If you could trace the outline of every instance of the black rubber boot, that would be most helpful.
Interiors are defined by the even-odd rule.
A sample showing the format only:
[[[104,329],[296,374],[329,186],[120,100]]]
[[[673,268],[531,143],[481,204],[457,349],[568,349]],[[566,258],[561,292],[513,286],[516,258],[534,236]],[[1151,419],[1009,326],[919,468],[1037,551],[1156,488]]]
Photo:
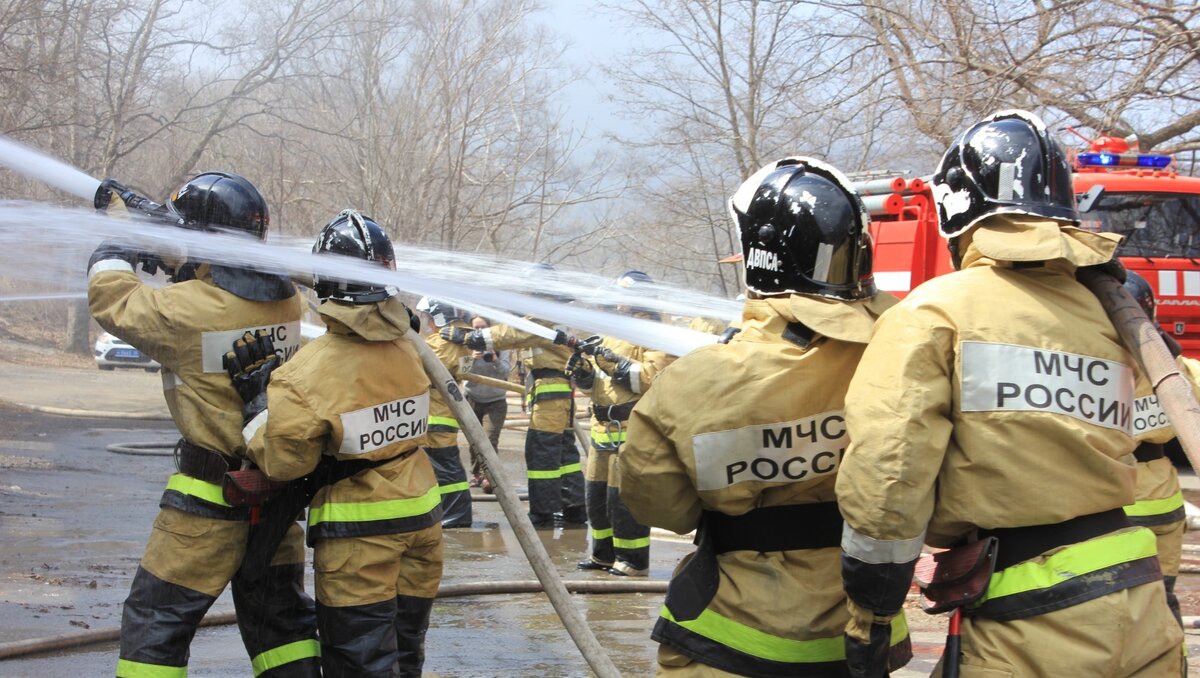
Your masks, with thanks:
[[[317,619],[322,652],[321,665],[325,678],[392,678],[397,675],[399,658],[395,622],[398,603],[393,599],[379,603],[344,607],[330,607],[317,603]]]
[[[424,643],[434,599],[400,595],[396,599],[396,613],[395,628],[399,659],[399,677],[420,678],[424,659]]]

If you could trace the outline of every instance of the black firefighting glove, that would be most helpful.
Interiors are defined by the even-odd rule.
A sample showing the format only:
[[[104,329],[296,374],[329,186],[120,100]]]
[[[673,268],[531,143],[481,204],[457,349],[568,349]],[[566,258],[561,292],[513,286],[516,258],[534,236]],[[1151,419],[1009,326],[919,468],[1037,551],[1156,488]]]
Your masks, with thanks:
[[[577,387],[583,390],[589,390],[593,387],[595,373],[590,361],[578,350],[571,355],[565,366],[565,371],[575,383]]]
[[[1127,271],[1118,258],[1115,256],[1105,263],[1088,266],[1080,267],[1077,272],[1077,276],[1081,273],[1087,271],[1094,271],[1111,276],[1116,279],[1119,283],[1124,284],[1127,278]]]
[[[439,333],[443,339],[451,343],[461,345],[465,345],[469,332],[463,328],[447,326],[442,328]]]
[[[891,619],[902,612],[903,604],[912,580],[916,559],[905,563],[868,563],[843,552],[842,557],[842,571],[843,587],[847,594],[851,619],[843,636],[849,674],[855,678],[878,678],[889,675],[888,662],[891,644]]]
[[[269,335],[257,329],[253,334],[247,331],[232,346],[233,350],[226,353],[223,358],[223,364],[244,404],[242,410],[244,424],[249,422],[267,407],[267,388],[272,373],[280,364],[280,360],[274,349],[273,342]]]
[[[112,199],[115,194],[128,209],[156,216],[164,216],[166,211],[164,207],[129,189],[114,179],[108,178],[101,183],[96,192],[93,203],[97,210],[106,211],[112,204]]]
[[[483,351],[487,349],[487,342],[483,334],[479,330],[469,331],[463,328],[447,326],[441,329],[439,333],[442,338],[451,343],[462,345],[477,351]]]
[[[575,349],[579,343],[579,340],[575,337],[561,330],[556,330],[556,334],[553,343],[557,345],[564,345],[571,349]]]
[[[89,272],[94,265],[101,261],[118,260],[128,263],[132,268],[136,268],[139,258],[139,253],[127,244],[118,240],[109,240],[102,241],[91,256],[88,263]]]
[[[848,634],[844,634],[844,644],[849,674],[855,678],[881,678],[889,675],[888,658],[890,646],[891,632],[891,625],[877,624],[872,624],[870,628],[870,642],[864,642]]]

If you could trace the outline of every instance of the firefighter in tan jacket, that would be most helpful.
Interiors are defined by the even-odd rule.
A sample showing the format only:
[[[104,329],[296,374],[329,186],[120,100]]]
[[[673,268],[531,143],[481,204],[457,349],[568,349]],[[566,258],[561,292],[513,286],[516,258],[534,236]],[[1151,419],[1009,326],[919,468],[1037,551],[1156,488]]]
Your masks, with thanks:
[[[458,443],[459,423],[440,392],[435,390],[431,394],[428,439],[426,449],[437,474],[443,510],[443,528],[471,527],[472,522],[472,502],[466,471],[462,464]],[[466,332],[471,329],[461,311],[443,302],[422,298],[416,309],[428,313],[435,330],[424,338],[439,360],[456,380],[461,380],[460,369],[462,359],[471,355],[470,349],[446,340],[437,332],[442,328],[459,328]]]
[[[195,261],[160,262],[172,274],[172,284],[156,289],[142,283],[133,268],[147,257],[110,241],[96,250],[89,263],[89,308],[99,324],[160,363],[168,408],[182,436],[177,448],[177,472],[169,478],[152,532],[123,609],[118,676],[181,675],[186,671],[191,640],[206,611],[231,581],[241,634],[258,676],[318,676],[313,602],[303,591],[303,534],[294,524],[265,577],[252,583],[236,575],[246,548],[249,508],[228,503],[222,493],[223,474],[241,467],[246,451],[241,435],[241,401],[221,364],[230,343],[247,331],[261,330],[272,337],[281,358],[286,360],[299,348],[302,302],[290,281],[280,276]],[[263,239],[269,223],[266,203],[256,189],[242,177],[224,172],[205,172],[172,193],[169,212],[109,180],[97,194],[97,207],[124,212],[126,203],[160,219],[175,214],[187,227],[245,233]]]
[[[833,489],[846,439],[844,394],[874,321],[895,299],[876,291],[871,273],[869,218],[846,176],[824,163],[801,156],[772,163],[748,179],[729,201],[746,256],[746,284],[752,296],[745,304],[739,331],[727,343],[701,347],[666,368],[632,412],[627,441],[616,459],[622,499],[638,520],[682,534],[697,529],[697,550],[676,569],[652,637],[659,642],[659,675],[828,676],[846,674],[842,635],[849,618],[840,581],[838,547],[842,525]],[[894,666],[904,665],[912,651],[902,616],[888,630]]]
[[[961,664],[961,676],[1179,676],[1183,666],[1182,635],[1167,606],[1152,531],[1130,525],[1121,507],[1133,503],[1135,481],[1130,430],[1134,380],[1132,361],[1096,298],[1074,278],[1077,266],[1109,266],[1118,238],[1079,230],[1067,156],[1036,115],[1005,110],[969,129],[944,157],[934,179],[942,235],[948,238],[956,271],[922,284],[879,320],[847,396],[850,441],[837,482],[837,497],[845,520],[843,576],[853,618],[846,635],[853,676],[881,676],[887,669],[884,650],[891,623],[899,616],[923,543],[946,548],[989,537],[998,538],[996,569],[980,598],[965,609],[961,630],[961,655],[942,658]]]
[[[592,358],[579,358],[572,376],[580,389],[591,393],[591,448],[584,471],[586,507],[591,539],[590,557],[578,563],[578,569],[606,571],[619,576],[647,577],[649,570],[650,528],[635,520],[620,498],[615,469],[615,459],[626,439],[629,416],[637,402],[649,389],[657,374],[674,359],[663,352],[644,348],[617,338],[607,337],[598,343],[581,344],[582,351]],[[628,271],[618,278],[617,286],[626,290],[653,283],[652,279],[642,271]],[[661,322],[658,313],[619,304],[615,311],[640,319]]]
[[[565,371],[576,341],[565,329],[546,322],[533,320],[556,330],[556,338],[551,340],[504,325],[496,325],[478,330],[450,327],[442,329],[441,336],[448,341],[481,351],[499,351],[517,349],[530,349],[531,356],[525,361],[528,373],[532,378],[530,422],[525,442],[525,459],[527,470],[530,520],[536,528],[553,528],[557,523],[572,527],[586,527],[583,478],[579,453],[572,428],[573,410],[572,386]],[[547,265],[539,265],[539,270],[553,270]]]
[[[1186,525],[1185,504],[1176,469],[1164,452],[1164,444],[1175,439],[1175,431],[1145,377],[1139,372],[1133,410],[1132,428],[1139,445],[1134,451],[1137,467],[1136,502],[1123,508],[1131,523],[1148,528],[1156,534],[1158,558],[1162,569],[1167,601],[1178,621],[1182,624],[1182,615],[1174,588],[1179,572],[1183,541]],[[1152,321],[1156,319],[1156,302],[1149,284],[1136,272],[1128,271],[1124,287],[1139,303]],[[1179,363],[1184,374],[1195,387],[1197,362],[1181,357],[1179,345],[1160,329],[1160,333]]]
[[[285,482],[318,473],[325,473],[308,510],[308,542],[313,545],[321,660],[324,676],[368,677],[419,676],[424,657],[423,644],[432,605],[441,580],[443,559],[440,494],[433,468],[420,446],[425,440],[430,385],[415,348],[406,339],[412,316],[391,287],[335,280],[315,276],[314,289],[322,302],[318,310],[329,331],[300,350],[294,359],[271,373],[265,409],[253,416],[244,429],[249,455],[268,477]],[[348,209],[323,228],[313,252],[351,257],[394,267],[393,247],[379,224]]]

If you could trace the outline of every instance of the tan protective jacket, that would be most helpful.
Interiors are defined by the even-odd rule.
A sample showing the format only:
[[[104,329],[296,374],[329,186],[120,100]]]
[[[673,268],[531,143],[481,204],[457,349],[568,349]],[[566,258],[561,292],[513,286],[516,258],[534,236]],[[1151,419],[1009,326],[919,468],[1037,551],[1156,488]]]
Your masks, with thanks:
[[[875,318],[896,299],[881,293],[872,301],[853,304],[802,296],[746,301],[741,331],[728,343],[697,348],[662,371],[634,410],[628,426],[628,440],[617,457],[621,497],[638,522],[684,534],[698,527],[704,511],[738,516],[757,508],[833,501],[839,461],[847,441],[844,422],[845,392]],[[701,618],[682,624],[688,631],[733,648],[753,646],[752,638],[766,639],[759,656],[783,662],[796,662],[796,649],[810,661],[839,661],[841,644],[827,657],[801,642],[839,637],[848,619],[841,585],[838,547],[765,552],[737,550],[718,555],[721,585]],[[799,320],[819,334],[807,349],[783,338],[787,323]],[[718,616],[736,623],[706,626]],[[660,619],[660,626],[670,631],[671,625]]]
[[[528,355],[523,357],[528,370],[552,369],[562,372],[573,351],[564,345],[554,344],[552,340],[525,332],[506,325],[496,325],[480,330],[487,344],[486,351],[498,351],[516,349],[529,349]],[[566,328],[549,322],[533,318],[528,319],[541,325],[566,332]]]
[[[600,344],[620,356],[616,362],[610,361],[599,355],[593,356],[592,361],[596,368],[590,396],[592,406],[591,429],[590,433],[592,442],[602,450],[626,443],[628,433],[625,429],[629,416],[612,411],[611,406],[627,405],[640,399],[648,390],[661,370],[676,359],[661,351],[644,348],[615,337],[606,337]],[[627,358],[630,363],[621,379],[614,378],[620,364],[620,358]],[[619,480],[612,469],[614,461],[610,460],[607,477],[612,486],[619,487]]]
[[[849,532],[881,542],[872,546],[887,551],[908,550],[914,559],[923,541],[935,546],[954,546],[973,529],[1049,524],[1132,504],[1135,478],[1130,456],[1133,385],[1132,361],[1095,296],[1074,278],[1075,265],[1063,257],[1020,270],[986,257],[973,242],[964,254],[962,270],[923,283],[880,320],[849,390],[847,420],[852,440],[838,478],[838,498]],[[859,540],[859,547],[871,550],[871,542]]]
[[[718,319],[698,316],[692,319],[689,324],[689,329],[716,335],[721,335],[728,328],[728,323]]]
[[[445,448],[457,445],[457,435],[460,425],[454,414],[439,390],[431,389],[429,417],[430,433],[429,448]],[[461,379],[461,359],[471,355],[471,350],[463,345],[455,344],[444,339],[437,331],[425,336],[427,344],[456,381]],[[465,322],[456,318],[450,322],[448,327],[464,329],[469,332],[472,328]]]
[[[627,341],[613,337],[605,337],[601,344],[618,355],[631,361],[628,388],[611,377],[620,363],[606,360],[600,355],[594,357],[593,362],[598,369],[591,396],[593,404],[597,406],[619,405],[639,399],[647,392],[659,372],[673,361],[673,357],[663,352],[638,346]]]
[[[293,360],[274,371],[268,390],[268,409],[248,424],[245,431],[249,444],[249,456],[267,475],[276,480],[292,480],[313,471],[324,454],[340,460],[396,460],[359,473],[318,491],[309,508],[310,542],[315,538],[405,532],[427,527],[440,519],[440,498],[432,465],[418,447],[425,441],[430,385],[415,348],[404,337],[408,330],[408,311],[397,298],[376,304],[355,305],[325,300],[318,309],[329,331],[300,350]]]
[[[286,362],[301,346],[300,321],[303,303],[298,294],[281,301],[248,301],[213,285],[207,263],[198,267],[195,279],[155,289],[143,283],[129,265],[117,259],[98,262],[89,277],[89,302],[92,314],[103,328],[126,341],[161,364],[165,398],[174,421],[183,437],[195,445],[231,456],[243,456],[241,400],[223,366],[222,357],[246,331],[263,330],[271,335],[277,351]]]

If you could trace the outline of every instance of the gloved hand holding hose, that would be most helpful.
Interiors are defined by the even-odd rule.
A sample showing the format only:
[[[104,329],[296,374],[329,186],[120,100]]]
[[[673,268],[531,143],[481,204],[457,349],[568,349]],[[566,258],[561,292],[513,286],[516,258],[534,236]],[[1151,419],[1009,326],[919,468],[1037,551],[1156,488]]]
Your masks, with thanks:
[[[267,408],[267,388],[272,373],[280,364],[280,360],[274,349],[272,338],[261,330],[256,330],[254,334],[247,332],[233,344],[233,350],[226,353],[223,357],[223,366],[230,376],[234,386],[244,403],[242,408],[243,422],[248,423],[261,412]]]

